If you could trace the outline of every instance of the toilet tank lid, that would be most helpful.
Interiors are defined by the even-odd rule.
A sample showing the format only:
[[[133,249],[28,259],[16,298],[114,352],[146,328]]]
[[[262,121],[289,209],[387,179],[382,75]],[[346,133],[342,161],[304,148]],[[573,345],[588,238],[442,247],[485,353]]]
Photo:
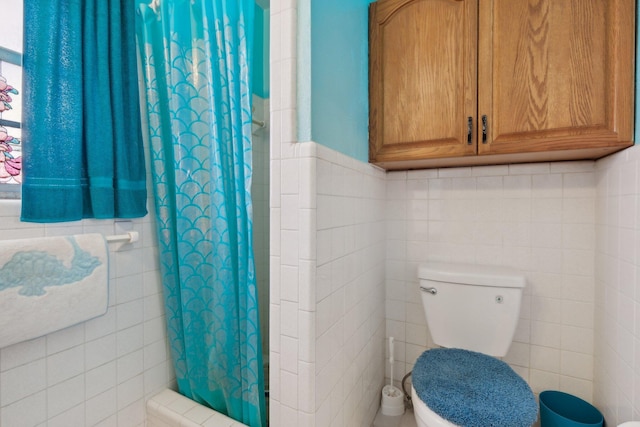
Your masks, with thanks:
[[[438,281],[481,286],[506,287],[513,288],[524,288],[526,284],[526,278],[522,272],[514,268],[507,267],[456,263],[438,262],[429,262],[420,265],[419,270],[419,279]]]

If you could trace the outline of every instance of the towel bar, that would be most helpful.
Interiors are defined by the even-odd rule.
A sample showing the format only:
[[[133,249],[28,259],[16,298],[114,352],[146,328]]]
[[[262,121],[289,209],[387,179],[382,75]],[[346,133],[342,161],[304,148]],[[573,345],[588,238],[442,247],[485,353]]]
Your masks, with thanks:
[[[136,231],[131,231],[124,234],[107,236],[106,239],[108,243],[118,242],[131,243],[137,242],[139,239],[139,233]]]

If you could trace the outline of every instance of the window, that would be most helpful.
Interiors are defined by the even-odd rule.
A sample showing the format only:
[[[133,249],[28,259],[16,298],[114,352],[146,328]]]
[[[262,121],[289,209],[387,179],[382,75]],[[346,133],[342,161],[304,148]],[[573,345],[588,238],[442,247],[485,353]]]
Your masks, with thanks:
[[[20,93],[22,89],[22,67],[23,9],[22,0],[5,0],[0,5],[0,11],[3,16],[3,35],[0,39],[0,191],[0,198],[19,198],[22,177],[21,156],[21,135],[22,103]]]

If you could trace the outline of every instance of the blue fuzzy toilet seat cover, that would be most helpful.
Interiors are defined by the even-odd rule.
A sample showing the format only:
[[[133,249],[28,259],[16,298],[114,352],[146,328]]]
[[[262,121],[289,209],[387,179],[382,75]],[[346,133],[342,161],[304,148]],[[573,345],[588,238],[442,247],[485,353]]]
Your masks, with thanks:
[[[528,384],[504,362],[496,358],[483,354],[466,350],[437,348],[425,351],[417,360],[412,375],[412,384],[418,396],[430,409],[443,418],[457,425],[467,427],[529,427],[536,421],[538,408],[535,398]]]

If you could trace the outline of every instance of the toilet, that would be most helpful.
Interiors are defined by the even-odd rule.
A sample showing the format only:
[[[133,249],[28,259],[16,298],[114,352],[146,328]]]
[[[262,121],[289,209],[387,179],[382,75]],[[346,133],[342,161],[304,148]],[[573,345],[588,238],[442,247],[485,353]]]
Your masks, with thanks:
[[[428,327],[434,343],[440,347],[425,351],[416,361],[412,374],[412,399],[417,427],[485,427],[494,426],[529,427],[536,421],[538,406],[534,395],[527,383],[504,362],[498,359],[506,355],[512,341],[518,320],[523,289],[527,283],[524,274],[514,269],[503,267],[431,262],[419,266],[419,287]]]

